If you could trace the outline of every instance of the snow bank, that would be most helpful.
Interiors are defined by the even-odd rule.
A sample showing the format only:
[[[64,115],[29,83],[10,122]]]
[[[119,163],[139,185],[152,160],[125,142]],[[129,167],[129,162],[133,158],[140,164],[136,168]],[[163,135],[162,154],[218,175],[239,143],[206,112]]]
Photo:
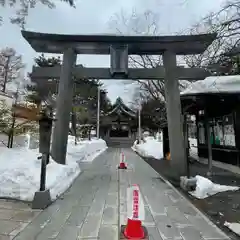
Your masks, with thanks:
[[[203,199],[209,196],[214,195],[220,192],[231,191],[236,191],[240,189],[240,187],[233,186],[229,186],[217,184],[214,183],[210,180],[201,176],[198,175],[195,177],[197,181],[196,184],[196,190],[192,192],[190,192],[190,194],[199,199]]]
[[[240,223],[233,223],[225,222],[224,225],[225,226],[229,228],[229,229],[235,233],[240,236]]]
[[[191,147],[197,147],[198,146],[197,143],[197,139],[193,138],[189,138],[190,146]]]
[[[69,144],[68,149],[68,155],[67,153],[68,158],[72,158],[77,162],[89,162],[93,161],[96,157],[104,151],[106,150],[107,146],[105,141],[101,139],[92,139],[91,141],[85,140],[82,141],[78,143],[77,148],[74,143],[75,139],[71,139],[68,141],[72,144]]]
[[[163,158],[163,146],[161,141],[158,141],[152,137],[149,136],[144,139],[146,141],[139,144],[138,145],[136,140],[132,148],[132,149],[142,156],[145,157],[152,157],[156,159],[160,159]]]
[[[190,148],[190,155],[193,157],[198,157],[198,148],[196,147],[198,147],[197,143],[197,139],[191,138],[189,138]]]
[[[18,199],[26,201],[33,201],[34,193],[39,190],[40,182],[40,177],[41,161],[36,158],[41,155],[38,153],[38,149],[30,150],[26,150],[26,148],[10,149],[1,146],[0,151],[0,197]],[[56,162],[51,159],[47,167],[46,180],[46,188],[50,190],[52,200],[54,200],[68,189],[72,183],[80,173],[80,168],[78,163],[82,161],[91,161],[99,154],[106,149],[106,143],[102,140],[84,141],[77,145],[74,144],[74,138],[69,137],[66,165],[57,164]]]

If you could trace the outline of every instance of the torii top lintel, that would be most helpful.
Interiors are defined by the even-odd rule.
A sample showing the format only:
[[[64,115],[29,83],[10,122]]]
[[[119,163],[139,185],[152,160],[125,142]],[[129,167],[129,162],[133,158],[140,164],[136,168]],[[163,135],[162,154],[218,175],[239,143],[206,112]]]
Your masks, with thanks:
[[[72,35],[56,34],[42,33],[27,31],[22,31],[22,36],[25,38],[35,51],[47,53],[62,53],[66,47],[73,47],[78,54],[99,54],[103,55],[110,54],[110,46],[119,44],[128,46],[128,55],[160,55],[167,50],[171,51],[178,55],[199,54],[203,53],[216,37],[216,33],[209,34],[191,35],[169,36],[134,36],[112,35]]]

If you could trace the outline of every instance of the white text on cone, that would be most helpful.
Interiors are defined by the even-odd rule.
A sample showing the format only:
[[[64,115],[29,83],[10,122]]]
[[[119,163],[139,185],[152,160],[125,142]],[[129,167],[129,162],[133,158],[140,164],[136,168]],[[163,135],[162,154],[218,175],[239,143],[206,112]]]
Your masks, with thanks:
[[[145,218],[144,204],[143,199],[138,186],[137,185],[133,185],[133,186],[128,188],[127,191],[127,215],[129,219],[135,220],[139,220],[143,221]]]
[[[120,153],[120,163],[123,162],[125,162],[125,157],[124,153]]]

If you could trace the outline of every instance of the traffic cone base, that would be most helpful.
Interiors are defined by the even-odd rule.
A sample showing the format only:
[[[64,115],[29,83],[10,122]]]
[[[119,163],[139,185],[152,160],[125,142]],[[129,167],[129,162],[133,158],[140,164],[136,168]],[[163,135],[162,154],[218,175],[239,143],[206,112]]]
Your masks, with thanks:
[[[117,168],[122,169],[127,169],[125,162],[120,162],[119,167]]]
[[[126,236],[125,230],[126,232],[127,225],[121,225],[120,234],[120,239],[123,240],[131,239],[134,240],[147,240],[149,239],[147,230],[145,226],[141,226],[141,228],[143,232],[143,234],[144,234],[142,238],[138,238],[134,237],[135,238],[131,238],[128,236]]]
[[[142,227],[141,221],[140,220],[136,220],[128,219],[126,228],[124,230],[124,235],[125,235],[127,239],[144,239],[145,235],[144,230]]]

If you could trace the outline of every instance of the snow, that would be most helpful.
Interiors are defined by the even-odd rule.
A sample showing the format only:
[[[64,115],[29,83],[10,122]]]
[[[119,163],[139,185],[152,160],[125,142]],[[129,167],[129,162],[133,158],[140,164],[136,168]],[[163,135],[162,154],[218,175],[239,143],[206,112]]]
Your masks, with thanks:
[[[235,233],[240,236],[240,223],[230,223],[226,221],[224,224],[224,226],[228,227],[229,229]]]
[[[143,139],[146,141],[143,141],[139,144],[137,144],[137,141],[135,141],[133,146],[132,149],[138,153],[140,155],[144,157],[152,157],[156,159],[160,159],[163,158],[163,144],[161,141],[157,141],[154,137],[149,136]]]
[[[41,160],[36,159],[40,155],[37,149],[29,149],[23,148],[9,149],[5,147],[0,147],[0,163],[1,161],[0,170],[0,197],[17,199],[27,201],[32,201],[34,197],[35,192],[39,190],[40,182],[40,178]],[[50,159],[50,163],[47,165],[46,182],[46,188],[50,190],[52,200],[54,200],[68,189],[81,171],[78,162],[91,162],[93,159],[107,148],[105,140],[99,139],[94,139],[91,141],[83,141],[75,145],[73,137],[69,136],[67,156],[66,161],[66,165],[61,165]]]
[[[193,147],[197,147],[197,139],[193,138],[189,138],[190,143],[190,147],[193,146]]]
[[[239,93],[240,91],[240,75],[232,75],[230,76],[214,76],[208,77],[203,80],[197,81],[189,85],[186,89],[181,92],[181,95],[188,95],[206,93],[233,93]]]
[[[81,141],[76,147],[74,143],[75,142],[75,138],[74,137],[70,139],[69,140],[68,153],[68,157],[74,158],[75,161],[80,162],[91,162],[100,154],[104,151],[106,150],[107,146],[105,141],[101,139],[94,139],[94,137],[91,141],[85,140]]]
[[[214,183],[210,180],[201,176],[198,175],[195,177],[197,181],[196,184],[196,190],[192,192],[190,192],[190,194],[199,199],[203,199],[221,192],[230,191],[236,191],[240,189],[240,187],[234,186],[229,186],[217,184]]]
[[[156,135],[156,139],[159,141],[163,141],[163,133],[161,132],[157,132]]]
[[[190,146],[190,155],[193,157],[198,157],[198,148],[196,147],[198,147],[197,143],[197,139],[191,138],[189,138]]]

